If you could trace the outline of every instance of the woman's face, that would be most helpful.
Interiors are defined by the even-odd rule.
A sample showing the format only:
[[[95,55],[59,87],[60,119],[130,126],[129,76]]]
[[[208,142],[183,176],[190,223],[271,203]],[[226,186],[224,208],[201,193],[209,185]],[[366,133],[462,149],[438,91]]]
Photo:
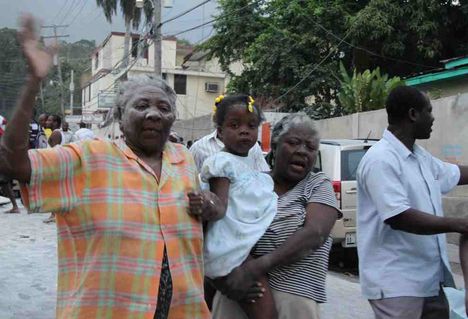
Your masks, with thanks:
[[[273,174],[286,180],[293,182],[298,182],[304,178],[312,169],[315,163],[319,147],[319,140],[314,131],[305,125],[297,125],[290,128],[288,132],[283,135],[279,140],[274,151],[275,159],[273,170]]]
[[[129,99],[126,106],[120,123],[121,129],[124,134],[126,142],[134,151],[151,155],[156,152],[161,152],[168,138],[171,127],[175,119],[175,115],[169,99],[166,93],[160,88],[148,85],[137,88]]]

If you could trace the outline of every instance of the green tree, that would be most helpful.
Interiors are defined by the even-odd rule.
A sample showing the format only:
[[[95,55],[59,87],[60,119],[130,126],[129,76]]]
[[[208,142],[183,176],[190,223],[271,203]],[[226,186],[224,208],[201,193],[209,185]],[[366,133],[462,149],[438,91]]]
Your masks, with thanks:
[[[3,48],[0,51],[0,114],[9,118],[17,99],[25,78],[26,72],[25,68],[26,64],[22,56],[21,50],[18,42],[15,29],[4,28],[0,30],[0,46]],[[89,71],[90,65],[90,60],[89,56],[95,47],[95,41],[81,40],[74,43],[68,43],[64,42],[60,43],[60,57],[62,64],[62,70],[64,85],[65,105],[68,105],[70,74],[73,68],[75,77],[74,105],[81,105],[81,100],[80,79],[82,74]],[[57,71],[57,68],[52,68],[47,78],[42,84],[43,92],[42,96],[38,94],[36,105],[38,112],[60,113],[60,90]]]
[[[388,78],[386,74],[382,75],[378,67],[372,71],[366,70],[361,73],[357,72],[355,68],[351,77],[341,63],[340,65],[341,74],[340,87],[337,96],[340,103],[346,113],[351,113],[375,110],[384,108],[386,99],[391,90],[398,86],[405,85],[404,81],[397,77]]]
[[[257,96],[265,105],[291,111],[304,110],[316,118],[324,118],[346,113],[336,95],[340,85],[340,60],[348,71],[356,68],[358,72],[379,67],[382,72],[394,76],[403,76],[437,67],[437,60],[467,54],[468,32],[468,2],[456,7],[450,1],[428,0],[270,0],[219,0],[219,12],[214,27],[216,34],[202,46],[218,59],[224,70],[228,71],[232,62],[243,61],[244,67],[242,74],[233,76],[228,90],[249,92]]]

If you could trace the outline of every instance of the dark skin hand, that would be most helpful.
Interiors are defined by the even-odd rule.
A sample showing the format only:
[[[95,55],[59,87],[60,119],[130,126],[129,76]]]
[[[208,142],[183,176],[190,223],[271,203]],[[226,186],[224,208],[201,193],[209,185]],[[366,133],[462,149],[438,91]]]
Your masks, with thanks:
[[[189,210],[192,215],[201,217],[202,221],[215,221],[224,217],[226,212],[227,202],[229,187],[229,180],[226,178],[212,178],[210,181],[210,191],[196,192],[192,192],[188,193],[189,201]]]
[[[468,233],[468,219],[462,218],[441,217],[426,213],[411,208],[397,215],[386,220],[385,223],[389,225],[393,229],[421,235],[430,235],[453,232],[460,233]]]
[[[28,65],[28,79],[23,89],[16,106],[12,117],[1,141],[0,150],[0,173],[24,183],[29,182],[31,173],[31,165],[27,154],[29,146],[28,135],[30,118],[32,118],[36,95],[39,89],[40,81],[47,76],[49,69],[52,64],[53,56],[57,50],[56,46],[40,48],[38,37],[34,29],[35,22],[32,16],[26,15],[21,18],[21,27],[19,33],[19,41],[25,58]]]
[[[337,212],[335,208],[323,204],[315,203],[309,203],[306,208],[306,218],[304,226],[286,240],[281,246],[271,253],[248,261],[233,270],[225,279],[224,283],[217,283],[220,291],[231,299],[238,300],[245,298],[247,293],[251,293],[252,288],[257,286],[256,280],[261,276],[267,273],[278,266],[290,264],[303,258],[322,246],[326,241],[333,226],[337,218]]]
[[[56,131],[54,131],[51,135],[48,140],[49,145],[52,147],[56,146],[61,144],[62,137],[60,132]]]

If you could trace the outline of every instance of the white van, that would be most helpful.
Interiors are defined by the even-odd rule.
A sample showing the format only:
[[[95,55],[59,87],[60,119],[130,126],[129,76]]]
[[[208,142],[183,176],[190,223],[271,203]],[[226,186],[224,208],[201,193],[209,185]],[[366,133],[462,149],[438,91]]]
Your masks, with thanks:
[[[356,232],[356,218],[357,196],[356,171],[363,156],[372,145],[376,143],[376,140],[362,139],[322,139],[320,145],[320,149],[314,169],[316,171],[322,171],[331,179],[338,205],[344,216],[336,222],[331,234],[334,244],[339,244],[345,248],[357,247]]]

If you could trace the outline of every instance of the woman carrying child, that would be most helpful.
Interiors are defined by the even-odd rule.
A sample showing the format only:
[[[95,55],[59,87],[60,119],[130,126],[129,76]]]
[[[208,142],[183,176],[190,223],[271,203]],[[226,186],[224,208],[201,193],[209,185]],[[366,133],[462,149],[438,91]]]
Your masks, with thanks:
[[[255,170],[253,161],[247,156],[249,151],[257,142],[258,128],[263,118],[262,112],[254,103],[254,99],[247,95],[235,95],[225,97],[221,96],[216,99],[215,111],[214,115],[218,133],[221,137],[225,146],[222,151],[213,155],[206,159],[201,170],[201,180],[210,185],[210,191],[216,194],[223,204],[226,211],[225,217],[215,222],[208,223],[206,230],[204,251],[205,265],[205,276],[211,279],[220,280],[248,259],[251,250],[269,226],[276,214],[277,196],[273,190],[273,179],[267,174]],[[258,279],[262,298],[256,299],[252,298],[239,302],[242,308],[250,319],[255,318],[276,318],[276,311],[266,276]]]

